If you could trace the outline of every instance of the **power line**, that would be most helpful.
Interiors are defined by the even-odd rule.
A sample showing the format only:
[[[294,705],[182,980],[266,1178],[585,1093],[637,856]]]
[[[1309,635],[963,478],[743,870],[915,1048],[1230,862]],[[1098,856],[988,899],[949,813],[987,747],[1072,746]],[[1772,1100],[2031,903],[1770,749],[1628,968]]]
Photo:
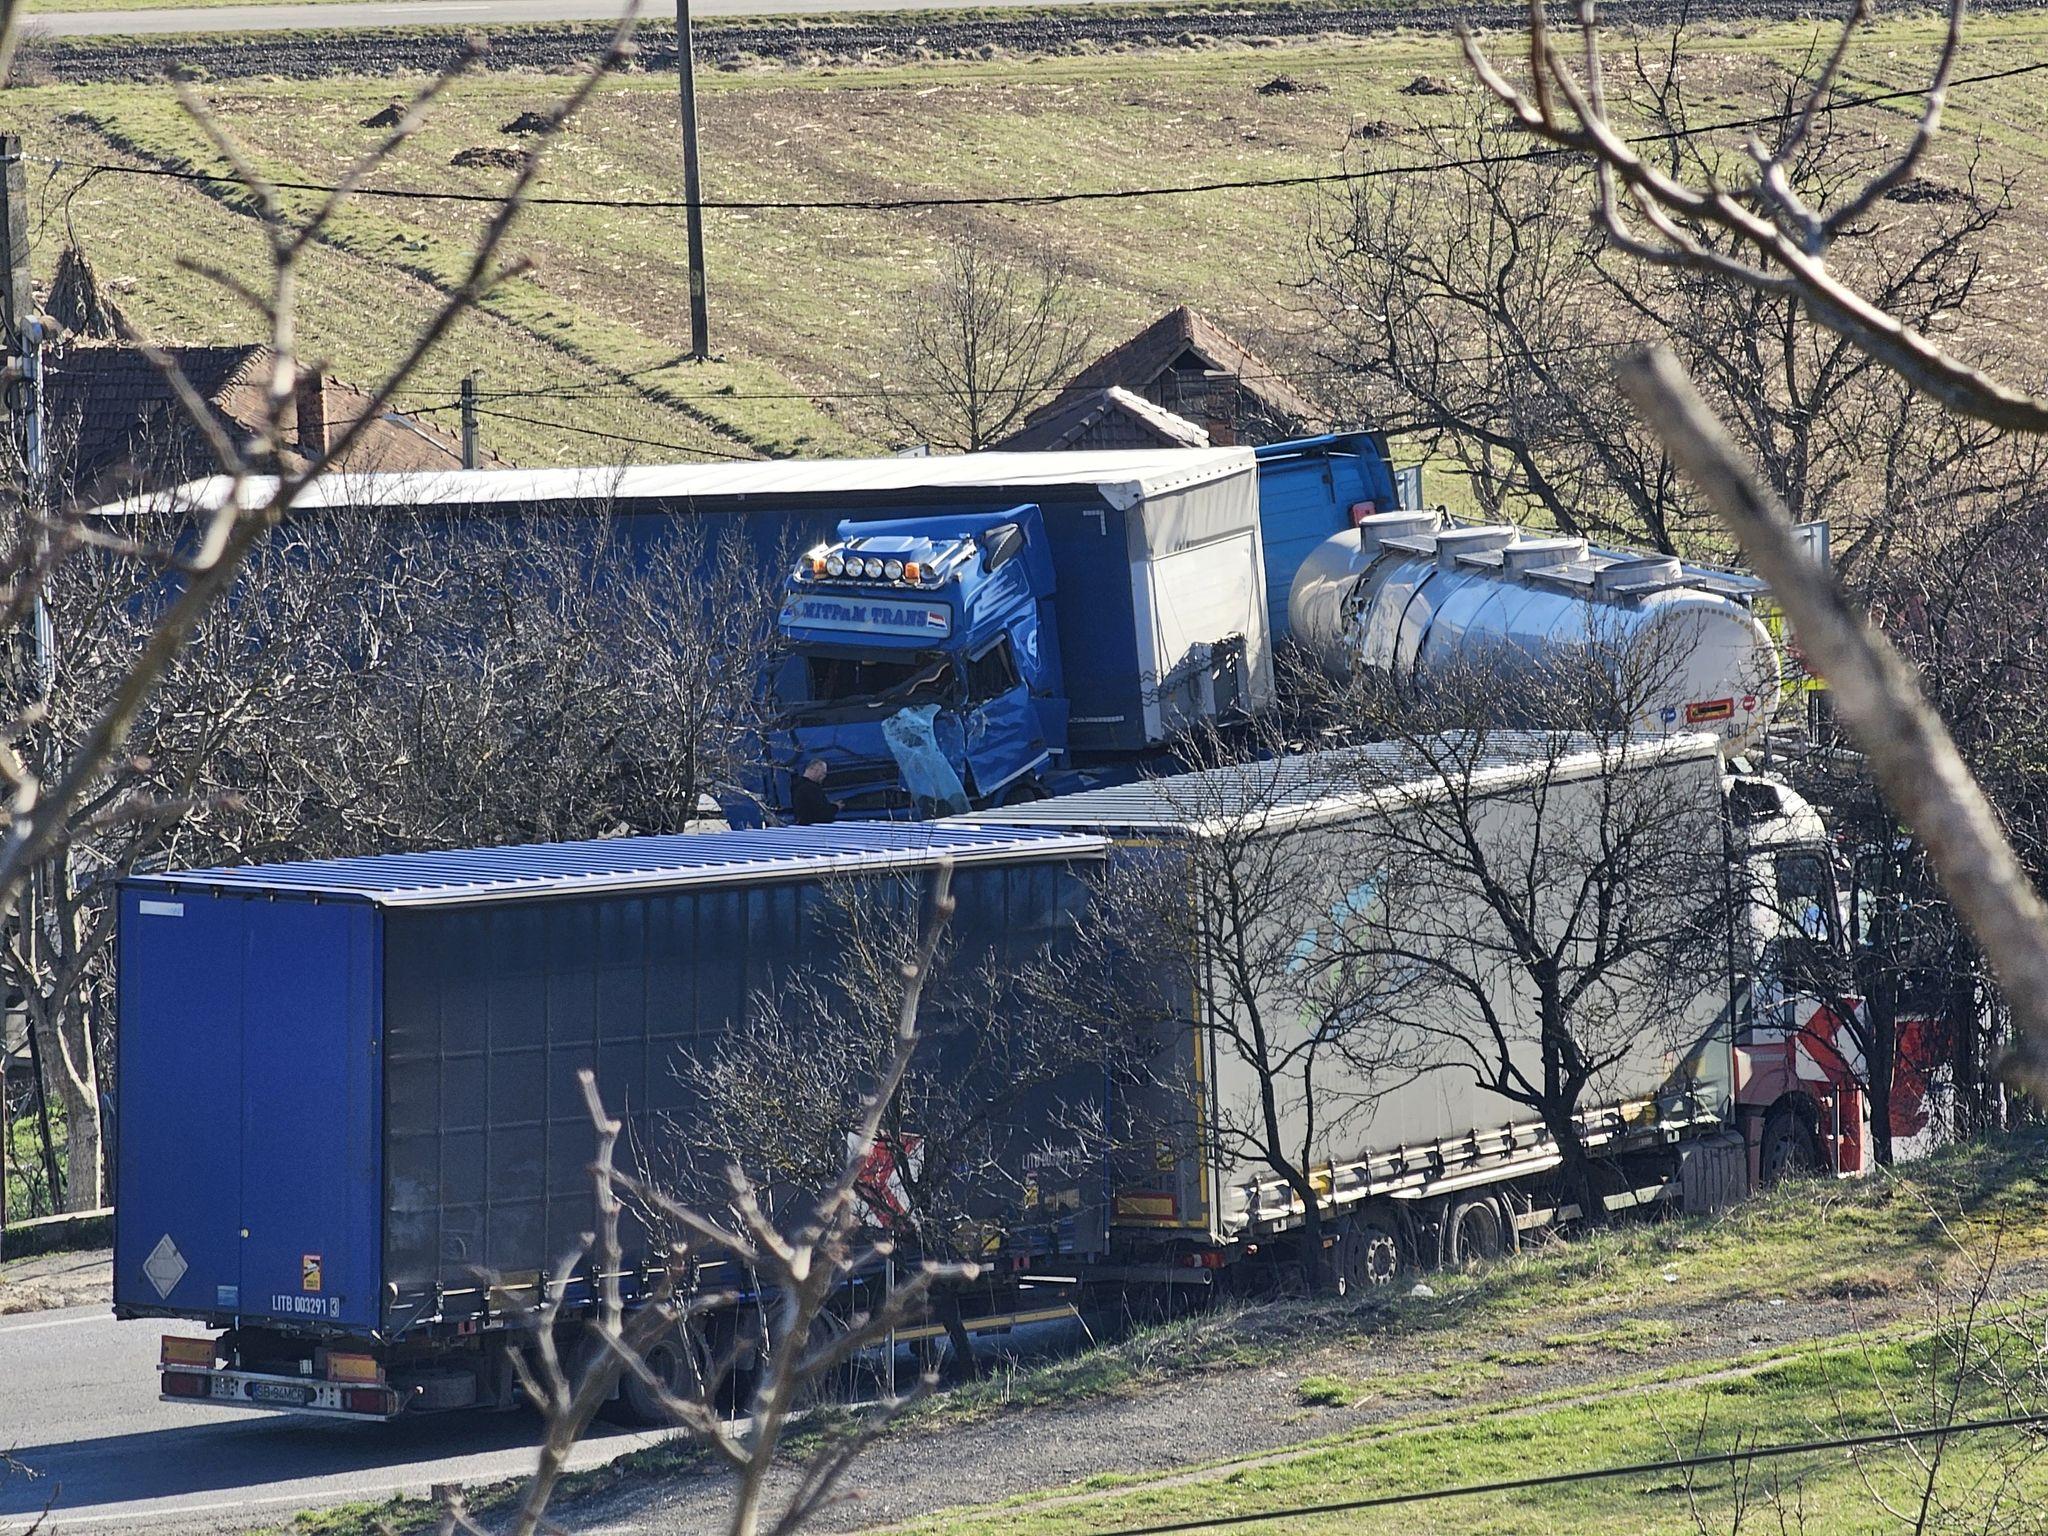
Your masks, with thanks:
[[[760,400],[809,401],[839,399],[927,398],[957,393],[940,388],[875,387],[769,391],[720,390],[692,393],[655,393],[633,386],[618,387],[611,381],[589,382],[578,380],[554,388],[527,388],[477,392],[476,400],[629,400],[655,404],[705,401]],[[1488,351],[1433,357],[1431,363],[1446,364],[1536,360],[1549,357],[1617,350],[1631,344],[1631,338],[1619,338],[1521,348],[1496,348]],[[1214,384],[1291,383],[1296,380],[1349,377],[1370,371],[1362,367],[1332,367],[1312,369],[1217,374]],[[421,385],[404,393],[435,396],[435,404],[411,407],[420,412],[448,410],[459,404],[459,398],[446,398],[447,386]],[[1053,398],[1091,391],[1101,386],[1067,384],[1048,392]],[[991,395],[1037,392],[1007,389],[985,391]]]
[[[558,421],[548,421],[508,412],[479,407],[476,414],[553,430],[562,430],[626,444],[655,448],[667,451],[744,462],[758,462],[763,456],[730,453],[695,445],[689,445],[619,433]],[[450,409],[450,405],[419,408],[422,414]]]
[[[1355,170],[1110,189],[891,198],[803,199],[704,199],[695,204],[701,210],[727,212],[889,211],[960,207],[1021,207],[1198,195],[1226,191],[1283,189],[1362,182],[1399,175],[1428,174],[1553,158],[1577,153],[1557,146],[1468,158],[1456,160],[1363,167]],[[89,171],[201,183],[247,185],[240,173],[24,157]],[[677,211],[692,206],[687,198],[607,198],[536,194],[523,199],[527,206],[597,208],[618,211]],[[1766,126],[1796,119],[1800,111],[1785,111],[1630,136],[1631,144],[1671,143],[1704,135]],[[415,189],[365,186],[354,189],[352,196],[412,201],[500,204],[502,195],[441,189]],[[1926,96],[1926,87],[1916,87],[1823,103],[1817,111],[1831,113]],[[1950,88],[1999,81],[2048,70],[2048,59],[1951,80]],[[280,180],[267,183],[273,189],[330,194],[340,190],[332,183]]]
[[[1254,1512],[1217,1516],[1102,1532],[1097,1536],[1169,1536],[1283,1519],[1321,1516],[1661,1473],[1728,1467],[1756,1461],[1891,1444],[1902,1444],[2002,1429],[2033,1428],[2048,1425],[2048,1413],[2030,1413],[1997,1418],[1762,1446],[1660,1460],[1381,1495],[1364,1498]]]

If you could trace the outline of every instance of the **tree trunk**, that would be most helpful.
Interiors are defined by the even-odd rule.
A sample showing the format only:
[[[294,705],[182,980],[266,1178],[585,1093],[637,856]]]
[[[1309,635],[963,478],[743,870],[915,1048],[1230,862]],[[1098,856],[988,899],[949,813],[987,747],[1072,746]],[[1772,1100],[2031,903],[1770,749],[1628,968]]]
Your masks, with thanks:
[[[83,1008],[58,1004],[40,1026],[39,1047],[47,1082],[54,1084],[66,1127],[65,1177],[63,1209],[70,1211],[97,1209],[106,1202],[101,1162],[101,1123],[96,1066],[88,1016]]]
[[[1958,931],[1950,940],[1943,1011],[1950,1028],[1956,1118],[1959,1139],[1976,1139],[1991,1129],[1983,1097],[1981,1067],[1993,1044],[1983,1038],[1983,1022],[1978,1018],[1971,949],[1968,939]]]
[[[1896,986],[1888,966],[1866,999],[1869,1020],[1866,1077],[1873,1156],[1879,1166],[1891,1166],[1895,1158],[1892,1137],[1892,1092],[1896,1063]]]
[[[952,1376],[957,1381],[979,1380],[981,1373],[980,1363],[964,1321],[958,1291],[949,1287],[940,1292],[934,1299],[948,1341]]]
[[[1324,1223],[1319,1200],[1315,1191],[1306,1181],[1298,1181],[1291,1176],[1288,1181],[1304,1204],[1302,1236],[1302,1267],[1304,1288],[1309,1296],[1322,1296],[1333,1291],[1332,1268],[1324,1241]]]
[[[1581,1220],[1592,1224],[1604,1218],[1605,1210],[1595,1193],[1591,1158],[1579,1139],[1575,1124],[1562,1133],[1554,1123],[1550,1126],[1562,1162],[1556,1176],[1560,1202],[1578,1205]]]

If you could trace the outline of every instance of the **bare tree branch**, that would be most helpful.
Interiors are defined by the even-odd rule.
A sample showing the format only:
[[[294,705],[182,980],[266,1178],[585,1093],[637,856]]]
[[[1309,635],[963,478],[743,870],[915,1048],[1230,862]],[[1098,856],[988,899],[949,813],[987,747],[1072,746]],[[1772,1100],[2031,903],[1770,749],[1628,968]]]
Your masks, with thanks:
[[[1582,0],[1580,60],[1570,64],[1551,36],[1543,0],[1530,0],[1529,88],[1516,85],[1492,64],[1469,29],[1461,29],[1464,52],[1472,71],[1524,129],[1542,140],[1591,157],[1599,178],[1598,217],[1610,241],[1645,262],[1694,269],[1763,292],[1794,292],[1812,316],[1952,411],[2008,430],[2048,432],[2048,403],[1956,357],[1923,330],[1905,324],[1829,268],[1828,250],[1876,201],[1911,177],[1937,133],[1963,28],[1964,0],[1951,0],[1943,44],[1913,136],[1889,163],[1823,215],[1801,198],[1787,170],[1841,71],[1851,38],[1869,17],[1862,0],[1853,7],[1834,50],[1798,110],[1793,126],[1773,149],[1752,141],[1747,150],[1753,174],[1733,183],[1709,174],[1699,186],[1649,160],[1611,118],[1605,95],[1592,0]]]
[[[1832,688],[1839,716],[1864,747],[1883,792],[1929,851],[1947,891],[1982,944],[2013,1006],[2021,1037],[2009,1069],[2036,1094],[2048,1087],[2048,911],[1941,721],[1924,699],[1910,671],[1889,643],[1854,610],[1833,582],[1799,555],[1784,508],[1755,479],[1674,359],[1657,350],[1634,355],[1620,366],[1621,386],[1662,438],[1676,463],[1718,511],[1784,606],[1811,666]]]

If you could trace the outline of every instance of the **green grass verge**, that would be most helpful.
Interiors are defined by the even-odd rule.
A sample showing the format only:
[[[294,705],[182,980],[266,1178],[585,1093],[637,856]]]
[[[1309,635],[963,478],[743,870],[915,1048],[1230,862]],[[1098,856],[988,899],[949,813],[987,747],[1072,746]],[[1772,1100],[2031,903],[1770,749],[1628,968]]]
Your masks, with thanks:
[[[0,1125],[7,1142],[4,1159],[5,1209],[10,1223],[55,1214],[47,1177],[41,1128],[37,1116],[30,1110]],[[62,1102],[54,1098],[50,1105],[51,1146],[61,1175],[66,1155],[68,1128]]]
[[[1929,1383],[1944,1380],[1940,1353],[1924,1340],[1817,1350],[1727,1379],[1632,1387],[1590,1400],[1544,1406],[1511,1400],[1436,1423],[1352,1434],[1283,1462],[1153,1482],[1079,1499],[1085,1488],[937,1515],[904,1528],[931,1536],[1084,1536],[1162,1522],[1229,1517],[1650,1462],[1687,1455],[1889,1429],[1894,1405],[1925,1403]],[[1492,1533],[1616,1530],[1649,1533],[1697,1531],[1696,1510],[1716,1529],[1728,1529],[1739,1494],[1797,1509],[1808,1532],[1898,1530],[1875,1500],[1879,1494],[1910,1510],[1919,1494],[1915,1460],[1900,1449],[1877,1449],[1851,1459],[1840,1452],[1771,1464],[1747,1476],[1721,1467],[1695,1473],[1655,1472],[1408,1507],[1278,1519],[1260,1530],[1376,1533],[1439,1529]],[[2048,1475],[2023,1433],[2004,1432],[1950,1442],[1937,1483],[1938,1496],[1958,1512],[1987,1510],[1995,1484],[2008,1517],[2023,1517],[2048,1489]],[[2005,1412],[1998,1394],[1978,1386],[1965,1388],[1959,1406],[1964,1416]]]
[[[1306,1408],[1380,1407],[1396,1426],[1312,1440],[1284,1465],[1181,1469],[1174,1482],[1117,1473],[916,1525],[933,1536],[988,1530],[1019,1536],[1088,1536],[1129,1524],[1272,1507],[1324,1486],[1332,1499],[1487,1478],[1504,1466],[1526,1471],[1654,1458],[1696,1438],[1725,1447],[1740,1433],[1848,1432],[1878,1422],[1887,1397],[1927,1402],[1927,1314],[1920,1300],[1995,1250],[2007,1270],[2048,1259],[2048,1133],[2030,1132],[1946,1152],[1892,1176],[1788,1186],[1718,1217],[1607,1228],[1475,1273],[1432,1277],[1433,1296],[1227,1306],[1146,1328],[1066,1358],[994,1375],[920,1403],[891,1434],[953,1432],[996,1414],[1032,1413],[1158,1389],[1203,1373],[1302,1368],[1293,1395]],[[1760,1351],[1702,1352],[1681,1321],[1739,1301],[1822,1302],[1867,1297],[1870,1326],[1853,1339],[1784,1344]],[[1681,1495],[1629,1524],[1632,1495],[1588,1484],[1522,1507],[1498,1500],[1455,1512],[1482,1531],[1583,1529],[1580,1519],[1619,1519],[1631,1530],[1687,1529]],[[308,1514],[295,1529],[330,1536],[429,1527],[433,1511],[419,1500]],[[681,1474],[702,1464],[686,1445],[648,1450],[574,1480],[566,1495]],[[1860,1477],[1837,1462],[1819,1469],[1813,1530],[1858,1530]],[[1515,1392],[1516,1372],[1563,1361],[1582,1366],[1568,1385]],[[1987,1474],[2004,1465],[1989,1449],[1958,1455],[1956,1473]],[[1871,1459],[1894,1477],[1907,1462],[1889,1451]],[[1726,1476],[1698,1487],[1728,1495]],[[1397,1529],[1374,1518],[1355,1530]]]

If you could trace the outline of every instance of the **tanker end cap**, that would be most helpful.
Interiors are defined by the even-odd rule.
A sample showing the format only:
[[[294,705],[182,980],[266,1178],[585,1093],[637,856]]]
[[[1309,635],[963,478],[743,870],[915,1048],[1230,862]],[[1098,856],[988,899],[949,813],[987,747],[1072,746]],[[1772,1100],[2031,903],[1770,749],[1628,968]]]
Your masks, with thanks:
[[[1301,563],[1290,586],[1288,603],[1289,633],[1296,643],[1306,648],[1331,675],[1341,679],[1348,671],[1349,600],[1364,575],[1373,567],[1381,552],[1371,523],[1418,523],[1422,520],[1413,513],[1372,518],[1356,532],[1334,533],[1315,547]]]
[[[1661,701],[1645,711],[1645,724],[1664,733],[1711,733],[1720,739],[1724,758],[1739,755],[1763,734],[1776,713],[1784,688],[1781,656],[1763,624],[1746,607],[1718,596],[1694,591],[1667,591],[1651,604],[1649,620],[1633,636],[1633,648],[1646,670],[1644,693]]]

